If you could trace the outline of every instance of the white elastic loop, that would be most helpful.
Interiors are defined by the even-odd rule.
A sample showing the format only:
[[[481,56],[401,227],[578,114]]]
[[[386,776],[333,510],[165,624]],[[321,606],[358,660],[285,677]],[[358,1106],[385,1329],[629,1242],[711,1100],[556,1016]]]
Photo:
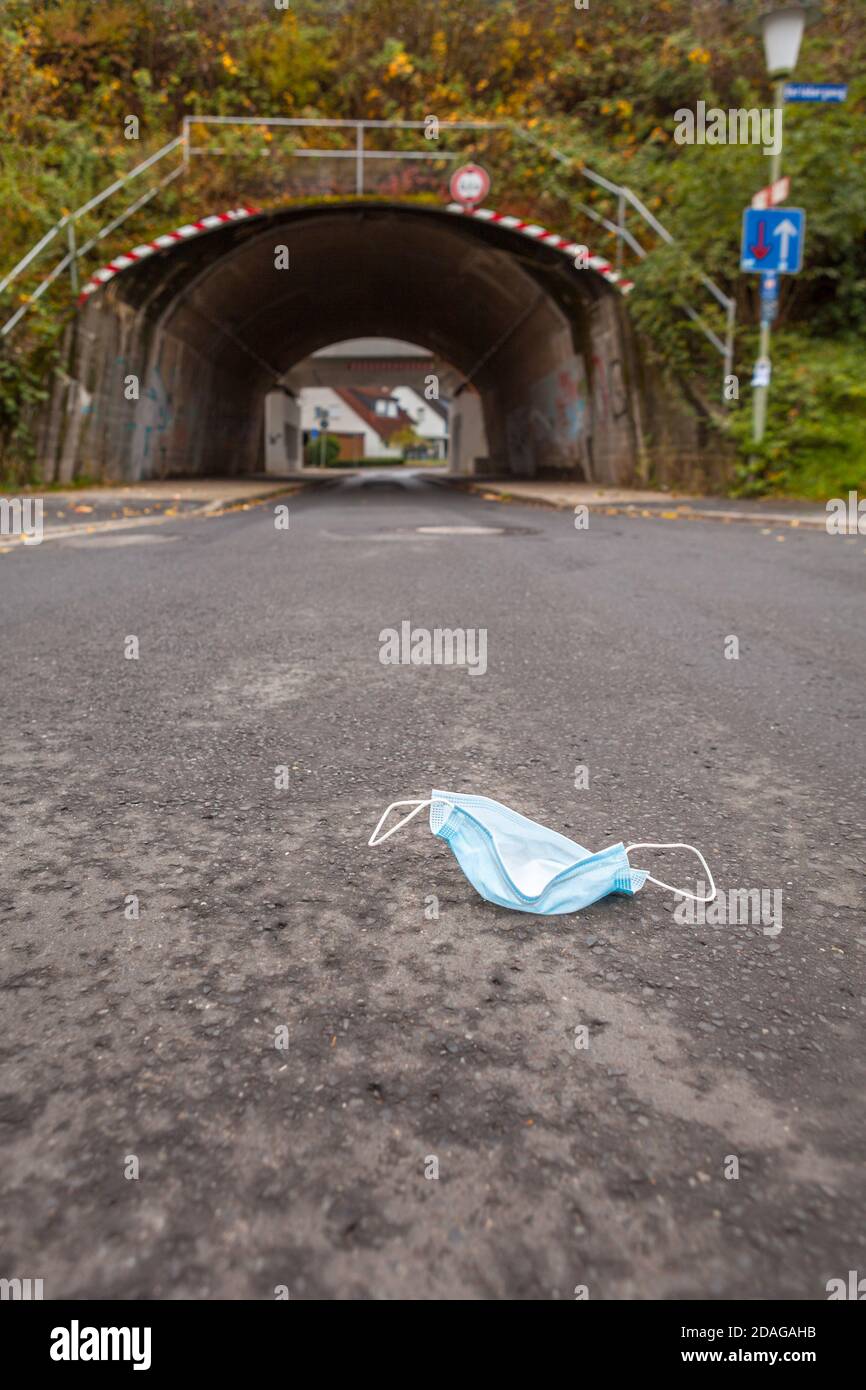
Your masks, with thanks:
[[[399,800],[390,804],[382,815],[368,842],[368,846],[378,845],[386,840],[398,830],[407,823],[425,807],[430,805],[432,799],[418,801],[412,800]],[[377,835],[392,810],[402,805],[415,806],[414,810],[399,820],[388,832],[377,839]]]
[[[647,880],[678,895],[686,897],[698,902],[709,903],[715,898],[717,892],[711,871],[703,855],[695,846],[681,842],[662,843],[648,842],[640,842],[626,847],[627,854],[636,849],[647,848],[663,849],[674,848],[685,848],[696,854],[707,874],[711,891],[709,897],[701,897],[684,889],[675,887],[647,874]]]

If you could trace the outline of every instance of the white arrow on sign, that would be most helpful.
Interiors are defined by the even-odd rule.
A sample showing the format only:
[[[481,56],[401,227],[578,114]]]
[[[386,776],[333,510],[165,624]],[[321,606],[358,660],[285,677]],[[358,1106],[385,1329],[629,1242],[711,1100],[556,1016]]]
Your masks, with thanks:
[[[788,250],[790,239],[798,237],[798,227],[787,218],[775,227],[773,234],[782,238],[781,244],[779,266],[780,271],[786,269],[788,261]]]

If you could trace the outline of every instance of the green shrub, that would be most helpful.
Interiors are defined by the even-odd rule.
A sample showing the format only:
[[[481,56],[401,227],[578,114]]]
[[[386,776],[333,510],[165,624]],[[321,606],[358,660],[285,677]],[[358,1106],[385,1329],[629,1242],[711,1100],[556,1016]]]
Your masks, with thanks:
[[[49,393],[50,375],[56,356],[56,344],[43,340],[37,341],[35,348],[32,343],[4,344],[0,352],[0,485],[37,484],[40,480],[31,420],[34,407],[46,399]]]
[[[304,460],[307,467],[330,467],[339,466],[338,460],[340,451],[340,442],[333,436],[326,434],[308,440],[304,449]]]
[[[863,346],[854,339],[829,340],[806,337],[787,328],[776,336],[773,346],[773,375],[769,393],[765,437],[759,446],[752,442],[751,391],[744,392],[740,407],[732,414],[731,427],[740,458],[731,487],[734,495],[789,494],[824,500],[851,490],[866,491],[866,383],[863,379]]]

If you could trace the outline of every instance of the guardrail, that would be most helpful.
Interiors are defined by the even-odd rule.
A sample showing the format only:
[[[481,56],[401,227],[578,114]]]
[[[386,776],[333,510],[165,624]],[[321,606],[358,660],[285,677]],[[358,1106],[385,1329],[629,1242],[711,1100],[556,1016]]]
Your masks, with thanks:
[[[0,295],[66,230],[66,252],[0,329],[0,337],[7,337],[35,303],[67,269],[74,294],[78,294],[78,263],[133,215],[189,169],[193,158],[233,155],[235,151],[193,144],[196,127],[279,129],[294,131],[352,132],[353,138],[348,147],[296,146],[280,152],[286,159],[351,160],[354,170],[353,195],[364,196],[368,190],[370,164],[374,170],[380,161],[436,161],[447,164],[467,155],[467,151],[439,148],[405,149],[377,149],[368,142],[372,132],[429,130],[429,121],[349,120],[322,118],[204,116],[184,116],[180,134],[78,208],[62,217],[1,280]],[[500,131],[535,148],[538,152],[616,198],[616,221],[583,202],[573,203],[579,211],[616,238],[616,269],[621,270],[626,248],[641,260],[651,252],[625,223],[629,208],[662,241],[675,246],[675,238],[628,187],[601,176],[515,122],[477,121],[438,121],[437,133]],[[110,197],[178,151],[181,162],[81,244],[76,231],[80,222]],[[732,373],[736,303],[711,279],[698,271],[698,280],[725,313],[724,336],[717,334],[694,307],[682,299],[679,305],[723,358],[725,375]]]

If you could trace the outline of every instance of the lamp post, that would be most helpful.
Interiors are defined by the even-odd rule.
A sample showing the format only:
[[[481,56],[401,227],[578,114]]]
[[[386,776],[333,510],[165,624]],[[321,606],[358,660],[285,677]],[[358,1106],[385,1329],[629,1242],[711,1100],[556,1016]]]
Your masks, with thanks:
[[[774,103],[778,115],[776,119],[780,135],[777,151],[771,156],[770,184],[775,183],[781,176],[784,94],[784,81],[792,72],[796,64],[807,17],[807,5],[793,2],[783,8],[764,11],[758,19],[763,41],[768,74],[774,84]],[[753,386],[753,439],[756,444],[761,442],[765,429],[769,384],[765,383]],[[769,364],[771,330],[770,317],[762,312],[760,328],[759,361]]]

